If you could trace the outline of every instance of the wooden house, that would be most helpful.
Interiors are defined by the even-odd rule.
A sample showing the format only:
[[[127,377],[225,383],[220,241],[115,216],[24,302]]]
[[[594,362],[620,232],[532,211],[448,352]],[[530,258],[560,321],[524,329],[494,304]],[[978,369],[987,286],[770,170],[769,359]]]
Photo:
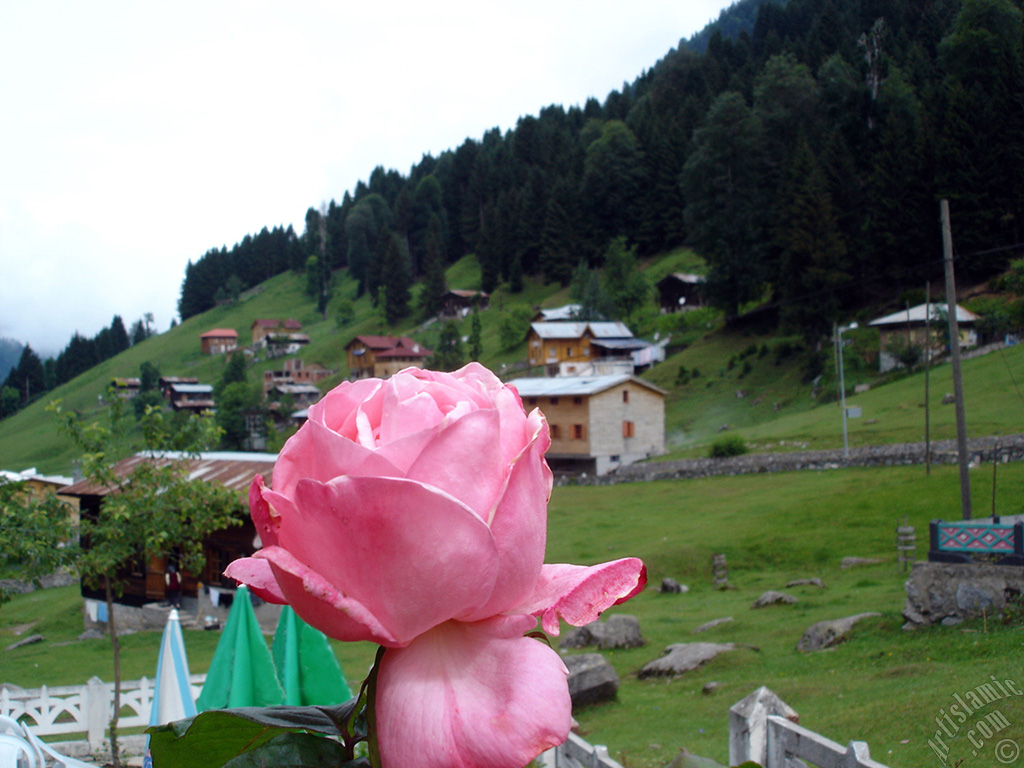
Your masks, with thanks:
[[[422,367],[432,352],[409,337],[360,335],[355,337],[346,347],[348,367],[352,378],[365,378],[370,377],[385,378],[405,368],[412,367]]]
[[[164,399],[170,401],[172,392],[172,386],[178,384],[199,384],[198,378],[193,377],[161,376],[158,382],[159,389]]]
[[[508,383],[518,391],[527,411],[540,407],[548,422],[552,441],[546,457],[554,472],[584,472],[603,475],[616,468],[664,453],[664,390],[632,375],[609,375],[589,377],[529,378],[512,380]]]
[[[40,475],[34,467],[17,472],[0,470],[0,484],[8,482],[17,482],[22,483],[25,490],[29,496],[37,500],[41,500],[52,494],[69,506],[72,523],[77,526],[79,515],[78,498],[64,495],[61,490],[73,482],[73,478],[65,476],[53,475]]]
[[[171,384],[169,390],[169,399],[172,410],[179,411],[190,411],[196,413],[214,409],[215,405],[213,394],[213,386],[204,384]]]
[[[616,348],[615,342],[634,343],[635,339],[627,326],[619,322],[536,322],[532,323],[527,338],[529,364],[534,367],[545,366],[549,375],[557,375],[562,364],[587,364],[599,357],[630,356]]]
[[[307,365],[300,359],[294,358],[284,361],[283,369],[264,371],[264,392],[268,393],[279,384],[315,384],[336,374],[337,370],[329,369],[317,363]]]
[[[141,390],[141,380],[138,378],[130,378],[116,377],[111,379],[110,386],[114,391],[116,396],[123,400],[130,400],[137,396]]]
[[[301,323],[293,319],[258,319],[253,322],[251,327],[253,347],[265,346],[267,338],[273,336],[286,336],[290,334],[299,333],[302,329]]]
[[[223,570],[232,560],[251,555],[260,545],[256,530],[249,516],[245,513],[242,524],[208,535],[203,545],[206,563],[201,574],[182,573],[182,595],[186,602],[197,598],[200,588],[213,588],[234,591],[236,582],[223,576]],[[261,474],[269,482],[277,454],[213,452],[201,454],[196,458],[188,459],[190,478],[220,484],[238,492],[241,505],[255,474]],[[119,575],[125,579],[125,588],[117,603],[130,606],[142,606],[149,603],[158,603],[166,599],[165,571],[167,563],[166,559],[156,558],[148,562],[137,561],[126,563]],[[82,516],[95,515],[111,489],[95,486],[88,480],[83,480],[62,489],[61,494],[78,498]],[[113,470],[121,477],[129,476],[140,462],[166,460],[159,458],[155,459],[146,454],[137,454],[118,463]],[[82,584],[81,591],[85,600],[104,602],[103,590],[93,590]],[[181,458],[176,454],[169,454],[167,458]]]
[[[482,291],[459,290],[453,289],[444,294],[441,298],[441,308],[438,314],[442,317],[466,316],[475,307],[484,311],[488,306],[490,295]]]
[[[238,345],[238,333],[233,329],[214,329],[205,333],[200,336],[201,344],[201,353],[206,355],[227,354],[237,349]]]
[[[931,350],[933,355],[943,351],[948,330],[948,305],[944,303],[923,304],[880,317],[870,322],[869,326],[879,329],[879,368],[882,373],[901,365],[895,352],[899,348],[908,346]],[[979,343],[976,328],[978,316],[955,304],[961,349],[975,346]]]
[[[680,273],[672,273],[661,279],[656,286],[658,291],[660,308],[662,313],[671,313],[688,310],[702,306],[704,302],[703,291],[704,277],[696,274]]]

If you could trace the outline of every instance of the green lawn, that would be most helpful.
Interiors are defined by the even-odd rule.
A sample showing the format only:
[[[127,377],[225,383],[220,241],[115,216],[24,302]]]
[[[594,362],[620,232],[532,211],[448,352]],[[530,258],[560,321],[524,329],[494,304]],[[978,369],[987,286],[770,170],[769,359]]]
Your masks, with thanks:
[[[607,653],[622,679],[618,700],[575,712],[585,739],[606,745],[627,768],[655,768],[665,765],[681,747],[726,762],[728,707],[762,684],[770,686],[801,714],[801,723],[839,742],[867,740],[875,758],[895,768],[935,764],[926,741],[934,736],[936,718],[953,703],[953,696],[996,677],[1019,680],[1024,638],[1020,617],[1006,624],[994,618],[958,627],[902,632],[903,581],[895,562],[895,529],[905,515],[918,531],[918,556],[926,554],[928,519],[959,515],[958,473],[956,467],[936,467],[929,477],[917,467],[841,470],[555,489],[549,512],[548,562],[594,563],[629,555],[642,557],[648,565],[651,589],[616,610],[638,616],[647,646]],[[14,642],[13,627],[35,622],[31,630],[47,636],[44,643],[2,653],[2,680],[26,687],[82,683],[94,674],[111,680],[110,647],[106,640],[76,641],[82,627],[81,608],[74,587],[23,595],[0,609],[0,647]],[[693,641],[736,642],[739,648],[676,680],[638,679],[635,673],[671,643]],[[831,651],[803,655],[794,649],[803,631],[814,622],[874,610],[882,615],[859,624],[850,641]],[[150,632],[125,637],[124,672],[126,680],[154,674],[160,633]],[[1006,515],[1024,510],[1024,465],[1010,464],[1000,469],[996,511]],[[333,644],[350,680],[357,683],[371,663],[374,650],[369,644]],[[196,630],[184,633],[192,672],[204,671],[211,660],[218,634]],[[711,588],[710,557],[719,552],[727,555],[732,591],[716,591]],[[972,490],[977,509],[991,508],[991,473],[984,467],[973,471]],[[769,588],[790,591],[800,602],[751,611],[752,601]],[[1000,701],[999,710],[1013,723],[1024,723],[1024,699]],[[667,575],[691,586],[685,595],[662,595],[654,589]],[[880,557],[881,564],[844,570],[838,566],[843,556]],[[789,580],[815,576],[823,579],[827,588],[784,588]],[[691,631],[701,623],[728,615],[735,620],[700,636]],[[969,741],[955,740],[950,765],[958,757],[971,759]],[[700,692],[710,680],[723,684],[710,696]]]

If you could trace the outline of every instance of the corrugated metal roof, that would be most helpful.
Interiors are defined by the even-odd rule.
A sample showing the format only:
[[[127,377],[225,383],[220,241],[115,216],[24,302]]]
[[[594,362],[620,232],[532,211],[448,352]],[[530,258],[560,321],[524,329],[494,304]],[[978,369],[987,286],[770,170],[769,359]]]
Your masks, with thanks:
[[[210,452],[200,454],[198,458],[187,459],[190,479],[201,479],[208,482],[215,482],[237,491],[246,491],[256,474],[261,474],[269,484],[277,454],[236,452]],[[153,456],[148,453],[138,453],[117,463],[113,471],[120,477],[128,477],[137,466],[146,461],[165,462],[184,458],[185,454],[178,452],[163,452]],[[83,479],[59,490],[62,495],[81,496],[107,495],[111,489],[96,485],[87,479]]]
[[[902,310],[870,321],[870,326],[889,325],[902,325],[926,322],[926,312],[930,317],[930,322],[944,322],[948,304],[942,303],[933,303],[929,304],[923,304],[913,307],[908,310]],[[956,317],[958,322],[973,322],[977,320],[978,316],[962,307],[956,304]],[[930,314],[926,311],[930,308]]]
[[[213,386],[205,384],[179,383],[170,385],[171,390],[178,393],[189,394],[205,394],[213,392]]]
[[[607,349],[628,350],[632,350],[643,349],[653,345],[643,340],[634,338],[626,339],[594,339],[593,344],[594,346]]]
[[[620,322],[589,322],[576,321],[572,322],[535,322],[531,324],[531,328],[541,339],[574,339],[582,337],[585,331],[589,330],[592,336],[596,338],[630,338],[634,335],[625,324]]]
[[[538,311],[542,321],[572,321],[574,314],[582,310],[582,306],[578,304],[569,304],[558,307],[550,308],[542,308]]]
[[[613,374],[612,375],[581,377],[522,378],[512,380],[506,383],[518,391],[521,397],[534,397],[592,395],[630,381],[656,392],[664,394],[664,390],[637,377],[627,374]]]

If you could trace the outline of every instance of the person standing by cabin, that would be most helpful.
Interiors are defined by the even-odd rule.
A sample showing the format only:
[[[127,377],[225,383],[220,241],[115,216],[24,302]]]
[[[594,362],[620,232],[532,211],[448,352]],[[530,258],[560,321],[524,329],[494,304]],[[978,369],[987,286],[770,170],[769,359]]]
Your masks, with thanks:
[[[177,609],[181,609],[181,581],[180,576],[174,564],[168,564],[165,574],[166,594],[169,603],[172,608]]]

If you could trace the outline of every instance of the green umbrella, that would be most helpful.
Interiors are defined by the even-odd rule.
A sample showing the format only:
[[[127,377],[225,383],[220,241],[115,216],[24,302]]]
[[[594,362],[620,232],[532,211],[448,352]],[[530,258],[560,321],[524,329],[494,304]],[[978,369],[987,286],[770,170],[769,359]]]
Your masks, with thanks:
[[[256,618],[247,588],[241,585],[236,592],[223,633],[217,647],[201,693],[196,702],[198,711],[226,708],[281,705],[285,696],[278,681],[271,655]]]
[[[325,635],[307,624],[297,616],[290,606],[285,605],[281,611],[272,647],[278,678],[285,692],[285,704],[298,706],[329,705],[339,704],[351,698],[351,693],[342,673],[341,668]]]

